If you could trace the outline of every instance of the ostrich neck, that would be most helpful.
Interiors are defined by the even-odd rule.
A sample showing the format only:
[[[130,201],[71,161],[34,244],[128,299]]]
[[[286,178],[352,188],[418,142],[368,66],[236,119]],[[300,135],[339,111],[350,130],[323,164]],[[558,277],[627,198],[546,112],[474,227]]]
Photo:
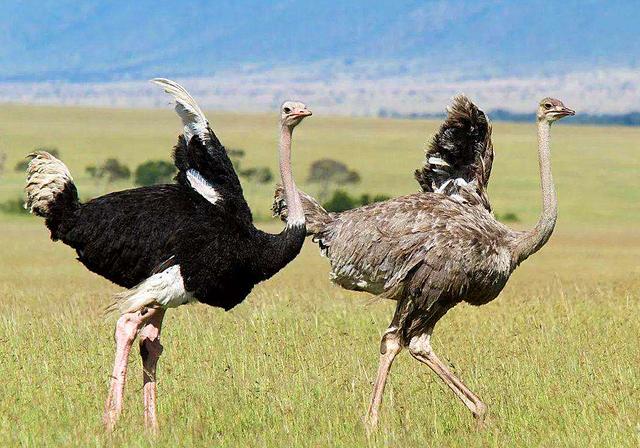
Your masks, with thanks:
[[[523,261],[544,246],[549,239],[554,229],[556,223],[558,210],[557,197],[554,185],[551,169],[550,136],[550,124],[545,120],[539,120],[538,125],[538,152],[542,193],[543,210],[535,227],[522,235],[516,242],[514,254],[518,263]]]
[[[305,218],[299,194],[294,181],[291,169],[291,144],[293,129],[288,126],[282,125],[280,139],[280,174],[285,193],[285,198],[288,209],[287,226],[301,226],[305,224]]]
[[[248,261],[252,266],[257,280],[264,280],[271,277],[297,256],[301,249],[306,235],[305,220],[300,198],[291,171],[291,150],[292,128],[283,125],[281,129],[280,144],[280,169],[281,179],[285,192],[285,198],[289,211],[286,228],[276,235],[260,231],[258,233],[261,242],[259,256],[253,257]]]

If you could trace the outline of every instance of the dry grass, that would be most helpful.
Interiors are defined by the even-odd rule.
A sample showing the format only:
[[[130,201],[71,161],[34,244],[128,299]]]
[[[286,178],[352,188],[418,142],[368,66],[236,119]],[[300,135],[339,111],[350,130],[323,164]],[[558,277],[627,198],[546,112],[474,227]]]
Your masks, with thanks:
[[[370,301],[370,296],[343,291],[328,283],[326,262],[309,243],[299,258],[230,313],[195,304],[168,313],[163,336],[165,351],[159,367],[161,436],[153,443],[142,432],[141,367],[133,355],[122,423],[112,438],[103,433],[100,420],[112,359],[112,321],[105,321],[101,311],[118,288],[82,268],[68,247],[51,243],[39,219],[0,215],[0,379],[0,445],[49,446],[497,446],[634,446],[640,443],[640,352],[636,338],[640,331],[640,229],[637,145],[640,129],[578,128],[566,126],[554,129],[554,166],[559,185],[561,215],[558,230],[547,247],[518,270],[499,299],[480,309],[462,305],[450,312],[436,329],[434,347],[490,406],[489,428],[477,432],[467,411],[434,375],[403,353],[392,371],[378,434],[367,440],[361,423],[377,365],[379,337],[391,318],[393,303]],[[178,127],[176,118],[165,112],[7,107],[0,109],[0,144],[9,154],[9,167],[35,145],[58,145],[85,195],[93,194],[91,183],[82,174],[84,166],[113,154],[132,166],[148,158],[165,157]],[[397,194],[416,190],[410,174],[420,161],[420,147],[435,123],[313,117],[296,135],[296,172],[303,174],[312,159],[337,156],[362,172],[363,182],[356,190]],[[497,124],[495,130],[498,154],[490,192],[498,212],[515,211],[530,226],[539,208],[532,126]],[[272,117],[236,117],[225,115],[212,120],[227,144],[247,148],[249,163],[274,165],[276,131]],[[0,201],[19,193],[20,173],[0,178]],[[271,192],[248,188],[253,207],[266,215]]]

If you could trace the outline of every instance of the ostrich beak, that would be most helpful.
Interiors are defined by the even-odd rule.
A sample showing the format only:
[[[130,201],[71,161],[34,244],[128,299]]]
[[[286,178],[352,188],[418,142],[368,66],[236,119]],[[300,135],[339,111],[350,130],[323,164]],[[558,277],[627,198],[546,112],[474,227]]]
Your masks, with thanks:
[[[305,118],[303,117],[311,116],[312,114],[312,112],[308,109],[304,109],[302,110],[295,112],[297,113],[292,114],[293,116],[298,117]]]
[[[574,116],[576,111],[569,108],[564,107],[564,108],[559,111],[558,110],[558,114],[562,117],[569,116]]]

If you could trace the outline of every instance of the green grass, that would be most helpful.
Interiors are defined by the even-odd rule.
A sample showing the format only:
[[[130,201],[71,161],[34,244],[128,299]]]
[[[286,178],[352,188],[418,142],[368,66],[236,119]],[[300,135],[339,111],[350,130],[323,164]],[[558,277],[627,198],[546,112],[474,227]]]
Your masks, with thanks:
[[[71,249],[51,242],[40,219],[0,214],[0,421],[0,446],[364,446],[637,446],[640,442],[640,318],[640,190],[637,182],[639,129],[559,126],[553,129],[554,173],[558,183],[560,210],[558,228],[547,247],[517,270],[499,299],[483,307],[458,306],[440,322],[434,336],[434,348],[489,406],[489,425],[479,432],[465,408],[431,372],[403,352],[394,365],[385,398],[379,432],[369,440],[361,423],[377,366],[379,338],[391,319],[394,304],[333,287],[328,280],[328,265],[309,243],[299,258],[269,282],[258,286],[247,300],[229,313],[196,304],[168,312],[163,333],[164,353],[159,365],[160,437],[150,442],[142,431],[142,370],[136,353],[132,356],[125,400],[125,412],[113,437],[103,434],[101,416],[113,355],[113,319],[105,320],[101,312],[118,288],[81,267]],[[150,158],[167,158],[179,125],[171,111],[0,107],[0,148],[8,153],[8,168],[12,168],[22,155],[38,145],[58,146],[85,198],[100,193],[84,173],[84,166],[115,156],[132,167]],[[311,162],[322,157],[338,158],[359,171],[363,179],[353,193],[403,194],[417,190],[411,173],[421,162],[423,145],[437,122],[313,117],[295,132],[294,172],[302,181]],[[493,131],[497,152],[490,192],[497,213],[516,212],[522,227],[532,225],[540,209],[534,126],[497,123]],[[277,129],[274,116],[211,115],[211,120],[226,145],[247,150],[247,164],[276,166]],[[251,187],[246,190],[255,213],[266,218],[270,204],[271,187]],[[24,174],[9,172],[0,178],[0,202],[20,194]],[[262,224],[275,232],[279,224]]]

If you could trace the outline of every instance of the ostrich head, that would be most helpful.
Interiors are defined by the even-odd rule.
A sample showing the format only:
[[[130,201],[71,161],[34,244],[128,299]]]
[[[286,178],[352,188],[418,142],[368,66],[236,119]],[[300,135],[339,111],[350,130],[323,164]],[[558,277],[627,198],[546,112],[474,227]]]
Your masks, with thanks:
[[[281,105],[280,112],[281,113],[280,120],[282,125],[287,126],[292,128],[296,126],[306,117],[312,115],[312,112],[308,109],[306,105],[300,102],[294,101],[286,101]]]
[[[575,115],[575,111],[566,107],[560,100],[548,97],[540,101],[537,113],[537,117],[540,122],[544,120],[550,123],[552,123],[562,118]]]

